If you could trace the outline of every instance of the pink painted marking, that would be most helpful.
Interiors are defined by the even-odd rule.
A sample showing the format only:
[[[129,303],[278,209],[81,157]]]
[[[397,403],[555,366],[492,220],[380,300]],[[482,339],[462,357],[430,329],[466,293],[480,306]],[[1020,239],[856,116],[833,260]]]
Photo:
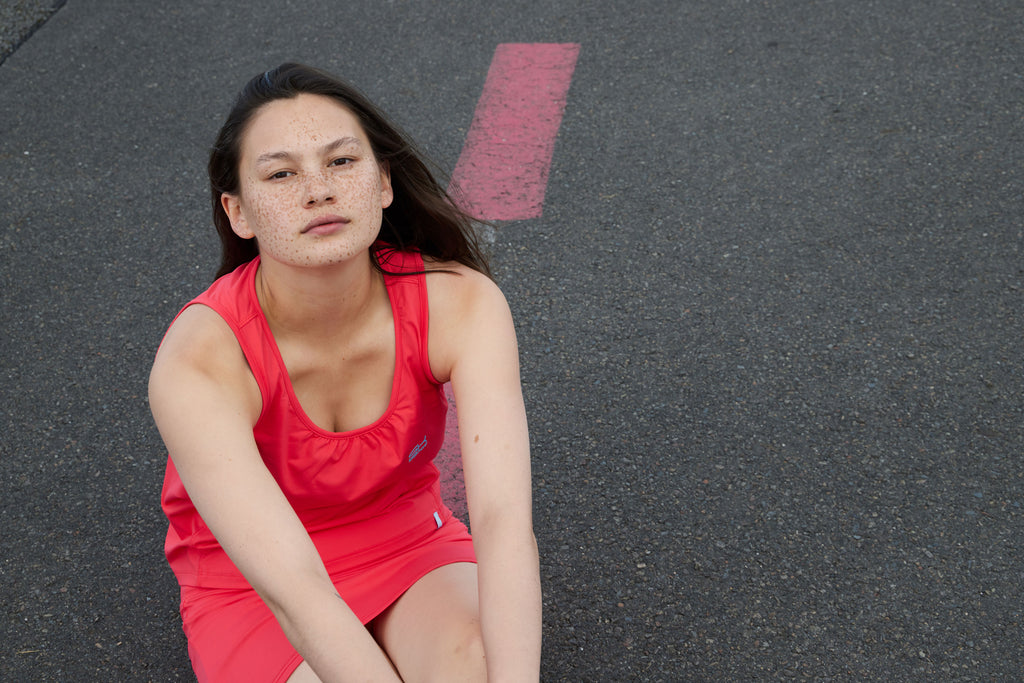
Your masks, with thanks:
[[[464,147],[452,176],[452,194],[468,212],[482,220],[513,220],[535,218],[541,216],[555,140],[565,107],[567,94],[580,47],[577,43],[525,44],[507,43],[497,46]]]
[[[580,48],[579,44],[507,44],[498,45],[462,153],[454,171],[450,190],[466,210],[482,220],[513,220],[535,218],[541,215],[555,141],[565,107],[567,94]],[[450,384],[445,384],[445,392],[449,402],[444,442],[435,460],[439,473],[442,498],[455,515],[468,522],[468,513],[462,467],[456,407]]]
[[[468,523],[468,512],[461,460],[461,452],[457,419],[457,412],[450,384],[445,384],[444,389],[449,402],[449,407],[446,422],[444,443],[434,461],[440,473],[440,484],[442,500],[451,509],[453,513],[463,521]]]

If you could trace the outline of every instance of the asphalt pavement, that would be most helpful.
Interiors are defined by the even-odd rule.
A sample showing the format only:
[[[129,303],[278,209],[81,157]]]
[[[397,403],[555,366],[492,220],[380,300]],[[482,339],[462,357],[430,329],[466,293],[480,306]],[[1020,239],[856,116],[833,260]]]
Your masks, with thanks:
[[[206,151],[237,89],[250,76],[288,59],[332,69],[361,87],[449,170],[458,159],[495,47],[508,42],[574,42],[581,47],[556,145],[542,218],[499,223],[493,247],[494,270],[517,319],[533,444],[536,524],[545,594],[544,681],[1021,680],[1024,408],[1024,8],[1018,1],[676,0],[550,1],[157,2],[66,0],[37,28],[0,11],[12,46],[0,64],[0,591],[0,681],[192,681],[177,611],[177,586],[161,554],[165,526],[158,500],[166,455],[148,413],[145,378],[158,341],[177,309],[209,283],[218,257],[204,186]]]

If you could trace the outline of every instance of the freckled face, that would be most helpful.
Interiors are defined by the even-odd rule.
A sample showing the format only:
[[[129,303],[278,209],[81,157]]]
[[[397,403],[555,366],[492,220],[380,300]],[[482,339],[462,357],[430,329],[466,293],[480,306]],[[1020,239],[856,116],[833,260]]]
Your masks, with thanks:
[[[367,137],[355,116],[334,100],[324,96],[303,94],[294,98],[274,101],[262,107],[252,118],[242,138],[239,169],[240,187],[239,195],[222,194],[222,202],[235,233],[244,238],[256,237],[261,257],[297,266],[334,265],[366,252],[379,233],[383,211],[393,200],[389,174],[376,160]]]

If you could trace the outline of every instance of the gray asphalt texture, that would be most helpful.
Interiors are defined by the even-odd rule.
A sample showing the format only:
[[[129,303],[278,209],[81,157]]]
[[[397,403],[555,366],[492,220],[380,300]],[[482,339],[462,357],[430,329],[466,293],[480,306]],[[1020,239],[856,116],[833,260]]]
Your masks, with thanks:
[[[146,377],[158,341],[177,309],[208,284],[218,256],[204,187],[206,151],[236,91],[248,77],[290,58],[320,65],[358,84],[449,169],[457,159],[495,47],[504,42],[579,42],[582,46],[556,148],[543,218],[499,224],[493,249],[495,271],[517,317],[533,442],[536,522],[545,592],[544,681],[1021,680],[1024,482],[1024,291],[1024,10],[1018,0],[778,1],[440,2],[170,3],[69,0],[0,64],[0,511],[0,679],[7,681],[191,681],[174,582],[161,553],[165,523],[158,504],[165,454],[146,407]]]
[[[67,0],[3,0],[0,4],[0,63],[18,47],[58,9]]]

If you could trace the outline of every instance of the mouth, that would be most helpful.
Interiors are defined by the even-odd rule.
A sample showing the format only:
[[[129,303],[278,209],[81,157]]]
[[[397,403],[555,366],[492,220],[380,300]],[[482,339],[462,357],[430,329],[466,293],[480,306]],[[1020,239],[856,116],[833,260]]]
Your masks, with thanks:
[[[327,234],[343,227],[350,221],[343,217],[335,215],[325,215],[317,218],[309,222],[302,230],[302,234]]]

